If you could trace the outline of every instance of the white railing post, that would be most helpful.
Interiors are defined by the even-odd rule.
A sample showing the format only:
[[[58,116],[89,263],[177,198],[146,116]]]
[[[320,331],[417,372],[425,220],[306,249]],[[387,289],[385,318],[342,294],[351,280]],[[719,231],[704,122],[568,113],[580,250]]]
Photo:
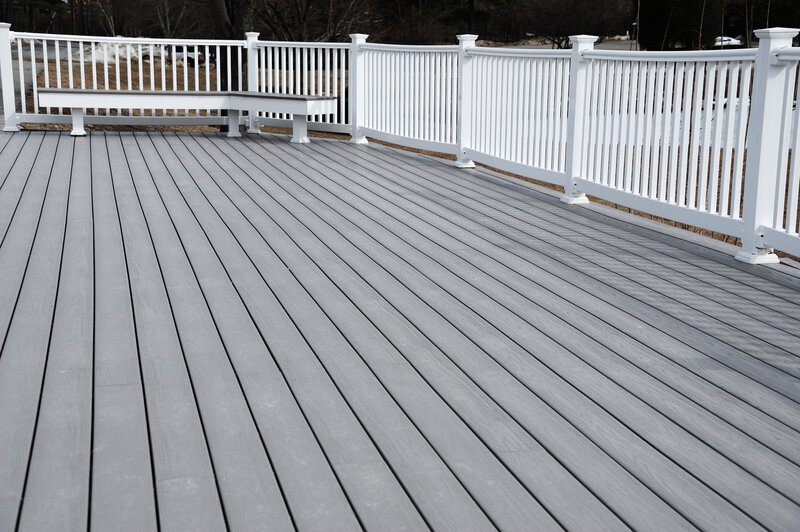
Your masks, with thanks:
[[[365,72],[365,61],[360,49],[361,45],[365,44],[368,34],[351,34],[351,43],[349,53],[349,84],[348,88],[349,100],[349,118],[351,130],[351,142],[359,144],[366,144],[367,140],[361,129],[360,125],[363,121],[366,109],[365,106],[365,85],[366,81]]]
[[[12,61],[11,46],[10,23],[0,23],[0,83],[2,83],[2,90],[4,117],[4,131],[18,131],[18,120],[16,113],[15,92]],[[24,98],[25,94],[20,96]]]
[[[474,47],[478,36],[470,34],[457,35],[459,43],[458,68],[457,91],[457,159],[455,166],[461,168],[474,168],[475,164],[466,154],[472,126],[472,110],[473,96],[472,92],[473,66],[473,58],[467,53],[468,49]]]
[[[589,202],[585,194],[578,190],[576,179],[580,177],[583,151],[583,135],[587,110],[588,95],[588,61],[583,59],[583,53],[588,50],[592,50],[598,37],[590,35],[574,35],[570,37],[572,47],[570,66],[568,112],[566,136],[566,150],[564,195],[560,198],[562,202],[570,204],[585,204]]]
[[[259,32],[245,32],[246,38],[245,44],[247,51],[247,91],[258,92],[258,50],[255,45],[259,36]],[[258,119],[256,111],[248,111],[248,133],[259,133]]]
[[[762,226],[772,227],[775,214],[779,167],[780,129],[777,125],[782,123],[782,111],[783,91],[788,68],[788,63],[776,61],[774,55],[777,50],[791,46],[792,40],[799,30],[786,28],[770,28],[755,31],[759,44],[755,65],[749,124],[747,138],[744,201],[742,216],[743,221],[742,250],[736,255],[736,259],[752,264],[778,263],[779,259],[763,241]]]

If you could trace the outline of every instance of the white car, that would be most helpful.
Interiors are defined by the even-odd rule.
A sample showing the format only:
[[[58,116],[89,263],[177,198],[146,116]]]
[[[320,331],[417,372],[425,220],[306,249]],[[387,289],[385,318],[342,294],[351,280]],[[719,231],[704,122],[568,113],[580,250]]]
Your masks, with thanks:
[[[199,46],[185,45],[175,45],[175,60],[185,62],[191,67],[204,64],[205,60],[204,55]],[[165,46],[168,56],[168,60],[171,60],[171,50],[170,45]]]
[[[714,47],[737,46],[741,46],[742,42],[738,39],[731,37],[724,36],[720,36],[715,39]]]
[[[207,59],[200,46],[188,45],[175,45],[175,60],[179,62],[185,62],[191,67],[204,64]],[[153,56],[157,61],[164,57],[168,63],[173,60],[172,51],[173,45],[157,45],[153,47]],[[150,59],[149,47],[143,47],[142,52],[143,58]]]

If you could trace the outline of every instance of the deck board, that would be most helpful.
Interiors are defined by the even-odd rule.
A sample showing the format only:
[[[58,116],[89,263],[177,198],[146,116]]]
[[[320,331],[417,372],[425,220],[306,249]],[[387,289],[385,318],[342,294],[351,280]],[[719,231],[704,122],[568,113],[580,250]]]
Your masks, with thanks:
[[[190,262],[153,182],[153,174],[158,155],[148,150],[141,150],[134,137],[125,135],[122,140],[125,157],[131,168],[136,194],[145,217],[162,273],[166,290],[202,420],[228,525],[241,530],[257,528],[260,523],[269,522],[275,530],[290,530],[292,525],[268,456],[237,377],[230,362],[228,350],[233,348],[224,344]]]
[[[0,476],[3,480],[0,490],[0,528],[11,530],[15,528],[26,488],[29,460],[40,411],[40,399],[50,345],[50,336],[58,288],[67,212],[73,141],[68,136],[52,135],[46,140],[52,149],[47,152],[50,156],[37,159],[34,179],[47,185],[47,193],[34,197],[37,189],[31,188],[25,198],[28,202],[21,201],[19,224],[12,223],[11,233],[34,233],[21,239],[19,248],[10,247],[8,251],[26,260],[24,278],[15,282],[20,283],[18,300],[4,300],[3,308],[13,307],[13,313],[4,338],[0,369],[0,445]],[[19,241],[8,239],[3,244],[17,243]],[[34,208],[41,203],[41,211]],[[28,247],[29,240],[33,240],[32,247]]]
[[[295,509],[293,517],[300,528],[354,529],[359,526],[338,482],[277,365],[254,324],[233,285],[224,281],[228,276],[208,239],[176,187],[168,167],[177,173],[183,169],[170,149],[157,152],[149,137],[137,137],[138,144],[148,159],[154,182],[185,248],[206,298],[259,431],[269,453],[287,503]]]
[[[479,226],[481,231],[490,231],[510,241],[525,245],[536,241],[552,247],[569,267],[585,272],[596,279],[674,317],[712,334],[716,338],[750,353],[758,353],[759,357],[775,367],[796,377],[800,375],[800,357],[791,354],[792,336],[773,326],[756,327],[752,319],[735,310],[736,301],[728,301],[729,307],[719,305],[691,292],[681,292],[677,286],[665,287],[667,283],[656,276],[646,275],[641,268],[634,268],[617,259],[614,253],[587,244],[588,240],[577,243],[574,230],[565,237],[561,225],[547,222],[545,216],[519,210],[512,216],[503,211],[502,206],[485,197],[478,201],[462,189],[456,190],[425,178],[421,170],[410,170],[404,178],[404,188],[418,194],[421,201],[443,207],[450,215],[472,223],[471,227]],[[525,218],[535,221],[535,225],[526,224]]]
[[[7,234],[8,229],[21,197],[21,193],[25,188],[42,140],[44,136],[36,135],[34,139],[29,139],[29,135],[16,136],[5,144],[0,156],[0,174],[2,178],[0,182],[0,226],[3,240]]]
[[[274,134],[231,139],[217,134],[93,133],[81,140],[54,132],[0,134],[0,451],[0,528],[191,529],[358,529],[626,528],[793,529],[800,517],[800,281],[778,268],[741,266],[700,236],[682,237],[617,212],[565,206],[544,190],[485,169],[458,170],[439,159],[385,147],[320,140],[299,147]]]
[[[657,416],[616,386],[609,386],[603,378],[593,373],[588,365],[563,363],[570,359],[569,355],[552,358],[557,363],[553,367],[558,374],[575,376],[570,379],[573,385],[584,392],[627,425],[639,427],[637,432],[687,469],[699,473],[705,481],[715,486],[722,496],[735,501],[738,494],[749,493],[748,497],[738,496],[738,504],[744,506],[751,505],[751,512],[758,512],[765,502],[778,494],[773,490],[754,479],[747,473],[740,470],[736,476],[742,485],[732,485],[731,469],[719,466],[726,461],[699,441],[681,434],[678,427]],[[524,305],[517,316],[501,311],[496,320],[489,319],[510,338],[514,338],[519,345],[547,345],[549,338],[520,334],[527,326],[520,317],[525,311]],[[570,334],[558,336],[551,331],[559,331],[558,323],[548,322],[547,316],[536,316],[536,307],[530,309],[531,323],[539,324],[540,330],[574,353],[586,352],[596,354],[599,346],[575,340],[575,336]],[[492,304],[480,306],[484,298],[496,298],[489,289],[469,302],[469,288],[451,284],[450,293],[456,293],[481,316],[490,317],[499,311]],[[790,464],[775,457],[772,463],[759,464],[761,472],[782,471]],[[670,409],[670,398],[662,394],[659,398],[646,383],[641,387],[643,393],[652,396],[656,403]],[[798,474],[790,469],[781,483],[781,491],[797,496],[791,480]],[[752,457],[748,452],[738,455],[740,464],[752,467]],[[635,381],[637,377],[623,374],[615,381],[623,383]],[[789,511],[784,516],[784,525],[790,522],[793,503],[788,506]],[[702,429],[707,420],[696,420],[694,427]],[[430,265],[423,265],[419,269],[428,272],[436,271]],[[752,502],[755,493],[761,493],[761,502]],[[724,478],[716,475],[717,470],[726,470]],[[544,347],[544,353],[558,348],[554,346]],[[736,444],[729,448],[738,454],[740,450]],[[724,438],[717,442],[718,447],[727,443]],[[443,280],[439,282],[443,287],[447,281]],[[560,329],[566,329],[568,325],[562,324]],[[682,411],[688,412],[685,404]],[[468,272],[463,278],[469,278]],[[763,515],[767,519],[773,516]],[[702,472],[705,466],[710,467]]]
[[[91,527],[100,530],[118,527],[128,530],[157,530],[156,503],[153,480],[148,425],[140,368],[131,295],[123,240],[111,176],[105,137],[91,136],[92,156],[92,185],[94,216],[94,246],[103,252],[95,255],[94,268],[95,295],[94,348],[94,416],[93,423]]]
[[[60,528],[83,529],[87,528],[91,453],[93,378],[93,250],[90,155],[88,142],[76,142],[73,154],[61,269],[37,423],[24,497],[25,502],[20,520],[21,530],[36,530]]]
[[[365,430],[364,422],[356,416],[356,405],[349,403],[341,385],[332,378],[330,366],[325,364],[301,327],[304,321],[297,322],[287,312],[283,298],[292,297],[292,291],[273,280],[270,267],[260,267],[258,259],[265,252],[263,244],[250,256],[239,241],[254,231],[245,218],[223,219],[215,208],[212,199],[224,200],[224,196],[213,188],[202,190],[194,180],[213,181],[196,160],[190,167],[191,173],[172,166],[172,175],[190,207],[202,224],[245,304],[303,406],[336,474],[361,522],[369,528],[399,528],[420,529],[425,527],[425,522],[376,444],[375,437]]]
[[[455,191],[469,191],[469,200],[478,198],[482,205],[493,211],[507,215],[506,220],[522,230],[533,230],[534,234],[545,231],[580,245],[584,250],[592,250],[611,257],[614,261],[607,269],[618,271],[624,270],[635,276],[633,280],[652,287],[658,287],[661,294],[670,294],[677,299],[689,300],[693,304],[701,304],[696,308],[712,315],[716,313],[728,320],[735,320],[734,325],[738,327],[747,322],[753,322],[757,334],[770,337],[794,331],[800,324],[796,315],[800,308],[796,303],[768,298],[741,281],[724,283],[726,278],[716,275],[694,275],[698,269],[690,267],[682,261],[664,259],[661,254],[624,238],[625,233],[609,234],[599,227],[578,223],[566,227],[558,221],[563,216],[558,209],[545,207],[534,214],[529,213],[523,198],[497,197],[488,186],[477,187],[463,181],[454,182],[452,177],[442,173],[442,180],[437,183],[447,184],[445,189]],[[765,303],[769,301],[770,307],[761,309],[753,307],[753,303]],[[718,290],[702,281],[716,281]],[[775,303],[780,306],[780,311],[772,307]]]
[[[305,321],[304,335],[340,388],[362,422],[382,444],[384,454],[394,456],[401,464],[397,473],[416,505],[429,510],[438,507],[448,509],[439,517],[455,526],[461,521],[462,526],[479,526],[485,518],[477,509],[467,486],[462,485],[415,421],[409,417],[390,391],[395,383],[387,384],[376,370],[363,358],[381,352],[385,347],[375,335],[370,335],[368,351],[358,350],[357,339],[346,336],[329,310],[322,306],[320,298],[331,300],[336,297],[333,287],[324,283],[323,278],[309,263],[291,262],[277,248],[290,243],[265,216],[256,214],[257,206],[249,202],[239,190],[236,203],[227,196],[238,191],[230,181],[220,178],[212,183],[204,179],[206,193],[216,195],[214,203],[225,218],[234,223],[247,221],[248,225],[235,232],[242,237],[242,246],[275,284],[273,288],[294,321]],[[506,484],[498,484],[509,496],[506,500],[487,494],[488,502],[506,504],[509,500],[520,503],[518,509],[510,509],[503,517],[520,525],[527,518],[547,516],[535,513],[536,505],[509,476]],[[475,470],[490,477],[508,472],[494,466],[485,455],[473,456]],[[403,369],[399,362],[383,355],[398,373]],[[418,389],[413,381],[407,384],[410,398],[417,399],[413,392]],[[356,318],[351,308],[340,310],[349,321]]]
[[[540,209],[554,212],[578,224],[621,239],[627,247],[630,243],[658,252],[647,256],[660,263],[670,262],[684,268],[690,266],[693,274],[703,271],[712,273],[707,277],[713,284],[735,281],[738,289],[744,289],[756,296],[766,291],[764,300],[773,305],[789,304],[792,309],[800,304],[792,296],[792,292],[782,291],[782,285],[800,287],[800,280],[783,275],[773,275],[771,270],[762,271],[756,276],[744,265],[730,257],[729,251],[719,252],[715,242],[705,241],[708,247],[698,247],[691,242],[701,236],[684,241],[647,229],[653,227],[671,230],[673,234],[677,231],[655,222],[645,222],[638,218],[632,219],[625,214],[605,211],[601,213],[586,208],[579,213],[561,211],[557,195],[547,194],[527,183],[502,175],[484,171],[476,173],[468,172],[460,176],[454,176],[441,169],[442,162],[428,157],[431,165],[431,173],[449,180],[457,178],[456,183],[464,181],[481,185],[480,190],[492,195],[503,194],[527,202],[531,197],[541,200]],[[397,157],[392,150],[379,149],[378,155],[391,160]],[[601,220],[603,224],[593,224],[593,220]],[[681,231],[683,237],[693,237]]]
[[[303,280],[316,301],[358,351],[395,400],[409,416],[453,472],[499,526],[513,526],[513,521],[503,522],[515,512],[507,506],[498,508],[498,504],[532,509],[540,512],[527,515],[520,511],[517,526],[532,519],[545,523],[549,518],[539,505],[521,490],[502,468],[498,468],[497,454],[488,454],[485,445],[456,418],[452,410],[399,351],[399,344],[411,344],[406,348],[417,351],[418,356],[426,357],[427,346],[417,345],[406,335],[390,335],[381,330],[381,324],[395,320],[371,295],[364,301],[347,289],[347,284],[353,277],[335,281],[330,278],[341,270],[342,264],[329,252],[320,254],[321,243],[314,244],[312,233],[299,223],[290,223],[291,213],[278,205],[241,172],[231,169],[231,178],[240,185],[250,206],[258,205],[279,227],[286,228],[286,237],[277,239],[272,236],[277,228],[265,226],[261,234],[275,243],[277,249],[286,259],[293,271],[305,272]],[[527,447],[510,436],[505,451],[529,451]],[[460,470],[457,464],[470,463],[469,471]],[[359,303],[373,311],[368,318]],[[498,484],[510,487],[503,490],[490,487]],[[443,505],[447,502],[432,500],[430,504]],[[292,245],[290,239],[303,245]],[[234,155],[231,162],[241,158]]]
[[[435,282],[420,285],[412,274],[397,273],[408,286],[420,286],[417,293],[422,299],[427,299],[432,307],[445,308],[441,312],[455,320],[461,320],[464,324],[461,329],[471,331],[486,330],[487,325],[478,321],[472,321],[464,318],[465,311],[478,307],[475,313],[486,318],[488,322],[492,323],[500,330],[504,330],[507,336],[506,351],[513,351],[517,346],[528,345],[543,346],[530,352],[544,363],[543,367],[553,365],[547,363],[548,354],[553,349],[557,350],[560,348],[544,335],[523,337],[518,336],[518,331],[525,329],[526,325],[511,315],[491,304],[481,306],[489,295],[485,294],[478,295],[464,286],[453,285],[452,280],[446,279],[447,272],[440,265],[438,270],[430,264],[423,264],[417,271],[424,271]],[[605,401],[605,405],[612,404],[611,408],[605,407],[613,413],[615,403],[618,405],[632,402],[619,397],[610,400],[605,397],[614,393],[615,389],[605,386],[605,382],[602,377],[587,375],[586,368],[566,365],[562,364],[558,372],[562,375],[579,375],[576,387],[582,389],[599,389],[593,395]],[[449,297],[444,293],[436,293],[440,285],[450,294],[459,294],[466,307],[459,306],[459,302],[454,301],[449,310],[441,305],[441,301]],[[662,464],[655,476],[670,475],[680,479],[684,473],[667,462]],[[647,412],[642,412],[640,416],[640,424],[646,427],[651,415]],[[661,430],[661,438],[673,439],[667,426]],[[654,455],[649,455],[648,466],[658,465],[658,460],[654,460]],[[689,505],[694,504],[694,498],[686,497],[683,503]],[[508,342],[516,336],[516,346]],[[319,207],[314,210],[321,213],[327,210]],[[568,356],[554,358],[558,361],[566,359]],[[372,256],[381,257],[381,252],[375,252]],[[646,457],[648,449],[644,447],[642,451]],[[692,484],[692,479],[684,479],[687,483]],[[558,383],[553,383],[554,389],[558,389]],[[478,333],[472,332],[473,337],[477,337]],[[690,453],[686,453],[690,458],[694,458]],[[690,443],[684,439],[681,443]],[[771,494],[769,489],[767,495]],[[492,338],[497,339],[496,335]],[[637,406],[634,402],[633,407]]]
[[[718,360],[750,377],[767,383],[766,387],[787,397],[791,413],[798,399],[797,379],[754,358],[752,354],[734,348],[676,318],[637,299],[633,296],[605,284],[599,279],[571,266],[568,254],[563,253],[555,247],[544,246],[534,241],[517,241],[483,228],[480,224],[461,218],[446,209],[428,210],[413,200],[405,209],[413,214],[434,215],[435,224],[427,224],[428,228],[436,226],[446,227],[449,235],[455,234],[459,243],[453,249],[457,252],[479,249],[499,262],[508,265],[531,281],[537,282],[539,272],[550,272],[560,280],[547,288],[556,293],[574,286],[578,291],[565,299],[580,302],[583,297],[595,295],[604,303],[614,305],[604,313],[615,312],[611,315],[616,326],[625,327],[627,315],[658,329],[678,340],[694,345],[701,352]],[[404,195],[416,201],[418,196],[398,189],[395,195],[384,193],[384,198],[390,198],[389,203]],[[796,417],[788,416],[786,422],[797,423]],[[384,178],[391,175],[391,170],[384,170]],[[532,267],[538,270],[536,276],[531,273]],[[771,395],[769,390],[758,390],[765,392],[767,396]],[[651,340],[645,343],[659,345]],[[382,178],[379,183],[384,184],[386,180]]]
[[[140,206],[119,136],[108,135],[107,146],[111,167],[111,175],[121,223],[131,289],[140,360],[148,412],[152,460],[160,523],[165,528],[190,528],[198,530],[213,530],[225,527],[225,519],[203,425],[164,283],[160,266],[151,239],[146,220]]]
[[[12,316],[25,270],[27,266],[45,198],[57,139],[49,138],[40,158],[35,155],[44,139],[44,135],[34,135],[26,141],[27,151],[34,153],[27,162],[30,167],[15,166],[7,176],[0,191],[0,203],[3,207],[2,216],[4,229],[0,249],[0,260],[2,264],[0,271],[0,293],[3,303],[0,307],[0,329],[4,338],[7,333],[9,322]]]
[[[796,501],[797,492],[792,480],[798,471],[792,463],[770,453],[761,453],[761,448],[745,433],[722,424],[682,396],[671,391],[659,381],[645,378],[643,371],[636,371],[626,364],[619,364],[611,350],[587,337],[582,339],[573,332],[559,335],[560,330],[569,330],[569,323],[587,320],[585,315],[565,315],[560,323],[539,309],[548,306],[541,298],[527,301],[494,279],[461,264],[441,248],[430,247],[426,251],[426,246],[412,236],[406,241],[414,241],[418,248],[402,244],[407,256],[421,255],[416,250],[425,251],[429,257],[438,259],[440,270],[444,265],[454,271],[458,278],[467,279],[477,278],[479,286],[508,308],[517,310],[517,316],[524,316],[530,324],[539,323],[564,345],[570,347],[594,368],[600,368],[606,376],[647,400],[650,404],[691,429],[698,436],[735,457],[738,463],[768,477],[774,471],[787,471],[783,491],[793,493]],[[772,424],[761,423],[760,427],[778,438],[786,452],[791,456],[796,450],[792,445],[792,434],[782,433]],[[392,242],[393,236],[387,229],[375,235],[375,242]],[[360,227],[372,227],[370,223],[379,224],[381,220],[364,218],[352,221]],[[613,335],[606,329],[597,328],[592,331],[596,337],[605,338]],[[431,271],[437,267],[426,263],[424,258],[417,257],[417,262],[422,261],[420,270]],[[753,451],[764,458],[764,463],[753,463],[752,456]],[[326,208],[314,207],[315,212],[328,212]],[[585,367],[577,366],[574,371],[585,371]],[[635,355],[634,350],[630,349],[627,355],[631,357]],[[513,323],[514,316],[503,318]],[[392,224],[397,228],[404,228],[402,224]],[[755,428],[749,423],[746,430]],[[461,293],[465,289],[455,288]],[[382,255],[379,250],[374,256]],[[568,370],[561,374],[573,372]],[[537,304],[531,307],[530,302]]]
[[[485,355],[468,342],[446,319],[431,312],[421,300],[371,258],[331,229],[325,230],[323,225],[314,223],[313,212],[330,212],[330,206],[315,201],[308,209],[301,209],[300,219],[320,232],[318,246],[305,248],[334,280],[376,323],[443,398],[456,409],[475,432],[533,492],[539,494],[561,523],[571,527],[587,527],[592,522],[613,528],[621,526],[617,518],[603,509],[593,494],[576,480],[520,425],[498,405],[490,404],[489,398],[453,360],[453,350],[471,353],[480,361]],[[256,179],[259,186],[276,194],[294,179],[284,168],[286,178],[270,184],[264,179]],[[584,515],[568,511],[574,504],[589,509]],[[416,321],[430,322],[430,327],[414,331]],[[251,186],[254,195],[266,201],[265,197]],[[346,225],[352,229],[357,228],[355,223]],[[243,153],[245,161],[252,158]],[[325,251],[322,242],[331,249]],[[493,370],[483,370],[486,376]],[[269,213],[274,210],[265,205]],[[347,257],[347,262],[339,257]]]

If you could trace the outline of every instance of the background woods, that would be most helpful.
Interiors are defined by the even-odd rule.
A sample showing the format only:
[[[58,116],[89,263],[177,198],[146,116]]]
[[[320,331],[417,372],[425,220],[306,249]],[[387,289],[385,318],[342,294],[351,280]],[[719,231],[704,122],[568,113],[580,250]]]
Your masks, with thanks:
[[[241,38],[246,30],[260,31],[262,39],[308,41],[346,41],[352,32],[368,33],[372,41],[418,44],[452,43],[454,34],[469,32],[479,34],[482,39],[500,42],[513,42],[534,38],[545,40],[556,47],[568,46],[568,34],[587,33],[605,37],[628,34],[648,50],[712,48],[718,35],[740,37],[744,45],[751,45],[753,29],[769,26],[800,26],[800,2],[794,0],[546,0],[0,0],[0,19],[12,23],[14,29],[40,32],[185,38],[198,37]]]

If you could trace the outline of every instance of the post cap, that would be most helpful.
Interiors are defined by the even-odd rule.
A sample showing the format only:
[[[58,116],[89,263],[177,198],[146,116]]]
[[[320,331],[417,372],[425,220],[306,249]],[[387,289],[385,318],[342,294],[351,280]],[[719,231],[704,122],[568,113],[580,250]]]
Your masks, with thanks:
[[[460,49],[463,51],[476,45],[477,35],[469,34],[462,34],[457,36],[458,40]]]
[[[0,22],[0,29],[6,29],[11,27],[11,24],[9,23],[4,22]]]
[[[760,39],[786,38],[793,39],[800,31],[800,29],[794,28],[775,27],[773,28],[768,28],[756,30],[753,33]]]
[[[598,37],[593,35],[582,35],[573,35],[569,37],[572,47],[573,54],[577,54],[581,57],[583,52],[591,50],[594,48],[594,44],[598,39]]]
[[[261,32],[246,32],[245,35],[248,39],[256,39],[259,37],[260,33]]]
[[[361,42],[366,41],[367,37],[368,39],[368,34],[355,33],[349,35],[352,41],[355,42]]]
[[[598,36],[583,34],[573,35],[569,36],[571,43],[576,44],[592,44],[596,42],[599,38]]]

